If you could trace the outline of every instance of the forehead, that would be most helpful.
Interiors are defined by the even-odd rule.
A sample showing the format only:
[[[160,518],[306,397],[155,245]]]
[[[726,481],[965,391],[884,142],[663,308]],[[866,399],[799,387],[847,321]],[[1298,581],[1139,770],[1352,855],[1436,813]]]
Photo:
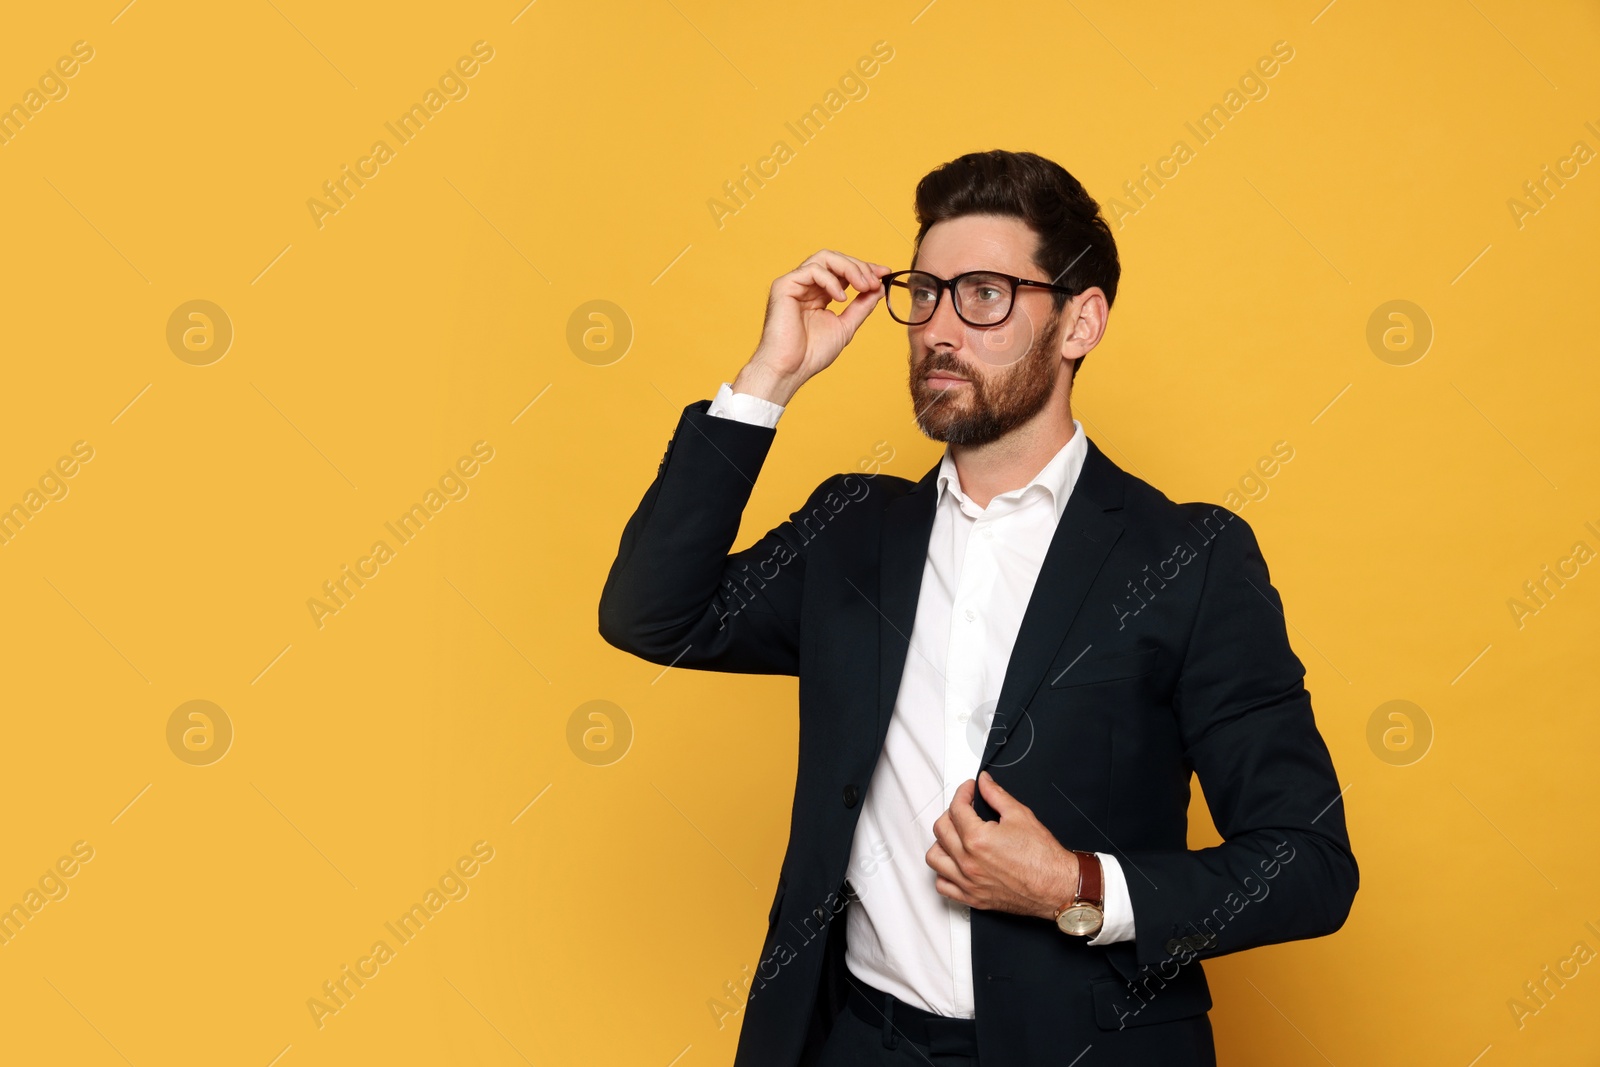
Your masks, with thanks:
[[[1025,221],[1013,217],[989,215],[967,215],[938,222],[929,228],[916,255],[914,267],[945,277],[971,270],[991,270],[1023,277],[1032,277],[1039,270],[1033,258],[1038,242],[1037,236]]]

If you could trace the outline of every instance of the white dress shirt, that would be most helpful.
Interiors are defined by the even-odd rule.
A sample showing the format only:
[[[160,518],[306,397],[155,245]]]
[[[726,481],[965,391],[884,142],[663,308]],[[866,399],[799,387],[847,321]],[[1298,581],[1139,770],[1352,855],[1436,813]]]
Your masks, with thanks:
[[[1041,565],[1088,451],[1081,424],[1074,419],[1074,435],[1026,486],[996,495],[984,509],[963,493],[948,446],[937,474],[935,513],[907,658],[885,741],[864,799],[852,843],[848,876],[860,902],[847,910],[846,965],[854,975],[906,1003],[944,1016],[974,1017],[969,908],[939,894],[925,855],[934,843],[933,823],[950,805],[958,784],[975,776],[1010,655]],[[1134,939],[1134,921],[1124,875],[1115,856],[1098,852],[1105,874],[1105,921],[1091,946]],[[774,428],[784,406],[747,394],[736,393],[724,382],[707,413]],[[1068,937],[1041,921],[1040,936]]]

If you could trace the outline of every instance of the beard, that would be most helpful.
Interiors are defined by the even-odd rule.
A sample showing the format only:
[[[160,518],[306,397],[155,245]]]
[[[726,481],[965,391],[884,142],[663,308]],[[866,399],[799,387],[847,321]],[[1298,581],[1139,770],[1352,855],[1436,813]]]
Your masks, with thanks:
[[[939,349],[930,353],[920,367],[910,358],[909,387],[919,429],[930,439],[954,445],[981,445],[994,441],[1037,414],[1052,395],[1062,363],[1054,348],[1061,325],[1061,311],[1055,312],[1022,358],[1000,372],[976,373]],[[932,371],[949,371],[967,378],[966,388],[934,389],[923,378]]]

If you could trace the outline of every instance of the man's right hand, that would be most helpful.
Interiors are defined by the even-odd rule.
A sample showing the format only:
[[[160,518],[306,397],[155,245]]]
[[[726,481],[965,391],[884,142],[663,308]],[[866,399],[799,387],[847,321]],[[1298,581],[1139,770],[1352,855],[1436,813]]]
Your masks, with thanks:
[[[762,335],[756,351],[731,385],[732,391],[756,395],[778,404],[787,404],[799,387],[834,361],[885,293],[881,278],[893,269],[824,249],[804,261],[799,267],[775,280],[771,287]],[[838,314],[828,308],[830,301],[846,302],[846,287],[855,289],[857,294]]]

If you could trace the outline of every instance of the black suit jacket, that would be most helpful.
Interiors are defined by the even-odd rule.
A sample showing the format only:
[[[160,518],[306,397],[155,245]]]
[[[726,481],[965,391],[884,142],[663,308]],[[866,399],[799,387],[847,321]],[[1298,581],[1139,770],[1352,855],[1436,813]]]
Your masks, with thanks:
[[[1209,989],[1199,960],[1264,944],[1326,935],[1343,925],[1359,882],[1334,768],[1315,723],[1301,664],[1288,643],[1281,604],[1249,525],[1210,503],[1178,504],[1113,464],[1091,440],[1084,465],[1048,548],[1009,660],[981,764],[1068,848],[1115,853],[1127,874],[1137,940],[1094,948],[1041,919],[975,908],[971,913],[973,985],[980,1056],[986,1067],[1065,1063],[1089,1047],[1078,1065],[1213,1063]],[[799,676],[798,768],[788,842],[735,1058],[739,1067],[785,1067],[812,1062],[854,978],[843,965],[846,870],[861,800],[881,751],[906,659],[933,517],[937,464],[916,482],[880,473],[832,475],[785,521],[743,551],[729,553],[775,430],[709,415],[705,399],[686,406],[653,482],[625,528],[599,604],[599,631],[610,644],[651,662],[707,670]],[[1195,851],[1186,846],[1191,773],[1198,776],[1223,844]],[[979,796],[978,814],[998,817]]]

